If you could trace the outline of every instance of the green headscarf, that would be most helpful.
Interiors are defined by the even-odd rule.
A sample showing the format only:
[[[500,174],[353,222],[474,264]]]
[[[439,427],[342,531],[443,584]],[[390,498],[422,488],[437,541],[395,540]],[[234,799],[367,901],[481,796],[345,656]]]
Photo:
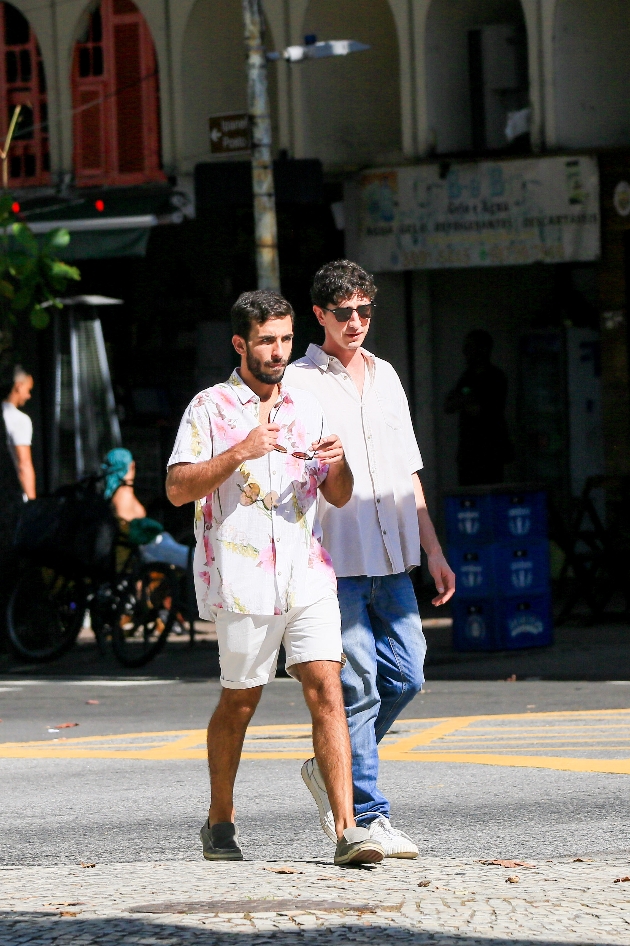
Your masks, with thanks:
[[[125,448],[114,448],[107,453],[101,466],[105,476],[105,485],[104,498],[109,500],[124,481],[133,458],[131,452]]]

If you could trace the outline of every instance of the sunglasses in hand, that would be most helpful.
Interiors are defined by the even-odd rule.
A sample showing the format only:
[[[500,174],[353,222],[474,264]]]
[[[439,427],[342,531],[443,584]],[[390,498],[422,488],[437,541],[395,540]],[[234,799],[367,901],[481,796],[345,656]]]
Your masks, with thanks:
[[[316,451],[304,451],[296,450],[289,452],[291,456],[300,460],[309,461],[314,459]],[[278,443],[274,445],[273,449],[279,453],[286,454],[290,451],[286,447]],[[321,441],[323,433],[323,418],[319,437],[317,443]]]
[[[334,308],[325,308],[325,311],[331,312],[339,323],[348,322],[355,310],[361,319],[368,319],[372,317],[376,304],[372,302],[366,304],[362,304],[355,307],[351,306],[347,306]]]

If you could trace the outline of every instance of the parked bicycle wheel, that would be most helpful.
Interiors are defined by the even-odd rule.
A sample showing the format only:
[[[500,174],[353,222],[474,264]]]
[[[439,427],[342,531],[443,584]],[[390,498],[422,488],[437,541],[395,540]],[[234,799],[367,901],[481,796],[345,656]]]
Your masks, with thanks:
[[[114,652],[120,662],[129,667],[141,667],[155,657],[163,649],[175,619],[177,594],[177,576],[175,567],[158,563],[148,563],[129,575],[122,576],[117,584],[116,593],[119,599],[118,609],[111,626],[111,639]]]
[[[13,647],[18,654],[33,661],[46,662],[59,657],[71,648],[81,629],[86,605],[86,591],[81,579],[69,578],[51,568],[28,565],[22,572],[11,596],[7,610],[7,621],[9,637]]]

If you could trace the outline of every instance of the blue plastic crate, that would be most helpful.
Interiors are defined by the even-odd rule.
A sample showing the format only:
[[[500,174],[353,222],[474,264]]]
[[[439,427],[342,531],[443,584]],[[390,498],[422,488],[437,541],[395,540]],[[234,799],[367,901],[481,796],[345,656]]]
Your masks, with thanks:
[[[476,545],[469,544],[460,546],[449,546],[447,557],[450,565],[456,576],[456,585],[458,597],[465,598],[477,598],[481,596],[492,595],[496,593],[495,566],[492,545]]]
[[[550,576],[549,545],[547,540],[535,538],[529,541],[516,541],[493,544],[493,569],[496,594],[500,596],[514,596],[547,594],[550,589]]]
[[[491,497],[487,495],[463,495],[461,496],[447,496],[445,500],[446,524],[448,543],[451,547],[456,546],[469,545],[473,540],[475,544],[486,544],[492,541],[492,527],[493,523],[492,514]]]
[[[510,541],[514,539],[531,538],[543,538],[547,536],[547,516],[546,493],[542,491],[530,492],[504,492],[496,493],[491,496],[492,518],[491,530],[495,541]]]
[[[497,602],[497,636],[500,649],[516,649],[548,645],[552,643],[553,635],[553,624],[551,600],[550,594],[510,599],[506,598]]]
[[[453,646],[456,651],[464,651],[495,650],[500,649],[497,637],[497,612],[495,599],[489,598],[464,599],[459,596],[452,602],[453,632]]]

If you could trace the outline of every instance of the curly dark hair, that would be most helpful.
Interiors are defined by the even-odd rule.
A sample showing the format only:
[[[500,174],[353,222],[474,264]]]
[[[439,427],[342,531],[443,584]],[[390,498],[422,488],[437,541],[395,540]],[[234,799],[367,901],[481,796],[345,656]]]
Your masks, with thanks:
[[[325,308],[332,303],[336,305],[358,292],[372,300],[376,297],[377,289],[373,277],[357,264],[349,260],[341,259],[326,264],[316,273],[311,290],[311,297],[313,304],[321,308]]]
[[[252,324],[263,324],[271,318],[281,318],[289,315],[294,324],[294,311],[290,303],[276,291],[264,289],[245,292],[238,297],[231,310],[231,320],[234,333],[247,340],[250,334]]]

